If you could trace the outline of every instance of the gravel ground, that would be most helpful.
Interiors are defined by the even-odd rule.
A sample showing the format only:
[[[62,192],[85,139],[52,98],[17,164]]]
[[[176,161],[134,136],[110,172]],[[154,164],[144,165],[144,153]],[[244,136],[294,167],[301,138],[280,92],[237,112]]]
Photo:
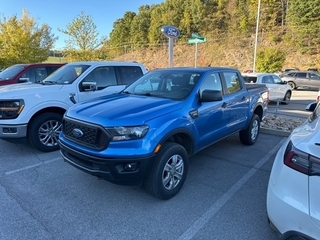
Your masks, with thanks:
[[[299,118],[287,117],[272,115],[266,115],[266,116],[264,119],[261,123],[261,127],[263,128],[277,130],[281,131],[292,132],[292,130],[301,125],[306,121],[306,118]]]

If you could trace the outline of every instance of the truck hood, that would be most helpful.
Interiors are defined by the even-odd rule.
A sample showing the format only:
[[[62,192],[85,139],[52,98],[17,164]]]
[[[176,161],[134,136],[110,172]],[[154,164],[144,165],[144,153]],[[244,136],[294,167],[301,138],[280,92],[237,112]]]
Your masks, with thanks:
[[[25,95],[35,94],[38,93],[53,92],[57,91],[63,87],[63,85],[46,85],[31,83],[17,83],[19,84],[14,84],[3,86],[0,87],[0,94],[1,98],[13,98],[18,97],[20,98]]]
[[[177,110],[183,107],[183,101],[175,101],[170,99],[145,96],[122,94],[113,94],[113,95],[74,105],[68,111],[66,115],[69,117],[84,121],[106,126],[127,126],[142,125],[150,120]]]

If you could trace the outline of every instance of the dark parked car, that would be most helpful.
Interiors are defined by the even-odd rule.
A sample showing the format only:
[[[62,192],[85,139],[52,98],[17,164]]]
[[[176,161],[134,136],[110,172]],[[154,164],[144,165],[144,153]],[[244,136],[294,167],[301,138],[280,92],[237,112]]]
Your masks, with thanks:
[[[66,64],[64,63],[33,63],[31,64],[19,64],[13,65],[0,72],[0,86],[18,83],[29,82],[39,82],[41,81],[53,72],[62,66]]]
[[[319,72],[318,68],[308,68],[307,71],[311,71],[319,73],[317,72]]]
[[[288,83],[291,87],[291,89],[296,89],[299,87],[303,87],[320,88],[320,74],[317,73],[312,71],[291,71],[286,73],[280,78],[284,81],[287,81]]]

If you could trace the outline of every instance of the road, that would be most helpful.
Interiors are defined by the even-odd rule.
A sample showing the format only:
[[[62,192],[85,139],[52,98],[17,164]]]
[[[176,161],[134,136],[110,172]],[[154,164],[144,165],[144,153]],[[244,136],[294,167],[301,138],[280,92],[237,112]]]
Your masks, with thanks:
[[[296,117],[307,118],[310,114],[311,113],[305,110],[305,109],[308,104],[315,101],[318,93],[318,89],[299,89],[293,91],[290,103],[287,105],[282,104],[278,104],[275,102],[270,102],[268,108],[268,113],[271,114],[277,114],[280,116],[287,116]]]
[[[135,239],[175,239],[179,240],[196,239],[244,239],[248,240],[264,239],[268,240],[277,239],[277,234],[268,226],[266,210],[266,191],[270,172],[274,157],[285,137],[261,133],[256,144],[252,146],[245,146],[240,143],[237,133],[193,156],[190,160],[190,169],[184,186],[178,195],[167,201],[160,200],[148,194],[140,187],[121,186],[115,185],[82,172],[64,162],[59,152],[43,153],[32,148],[27,144],[13,144],[0,140],[0,239],[11,240],[19,239],[86,240],[115,239],[120,240]],[[279,113],[305,115],[305,105],[314,99],[315,91],[294,91],[290,105],[280,105]],[[275,108],[271,105],[268,112],[272,112]]]

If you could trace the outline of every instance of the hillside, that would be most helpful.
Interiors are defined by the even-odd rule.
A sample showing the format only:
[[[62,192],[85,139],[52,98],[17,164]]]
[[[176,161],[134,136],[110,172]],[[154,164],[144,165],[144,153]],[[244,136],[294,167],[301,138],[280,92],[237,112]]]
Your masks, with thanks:
[[[235,67],[241,70],[253,69],[254,47],[252,44],[253,37],[245,42],[239,40],[237,41],[222,41],[216,42],[209,39],[207,43],[198,43],[197,62],[196,66],[220,66]],[[164,43],[161,47],[146,47],[136,48],[130,51],[122,51],[126,53],[112,59],[112,60],[119,61],[136,61],[142,63],[150,70],[158,68],[164,68],[169,66],[169,60],[168,45]],[[280,44],[276,46],[270,41],[265,41],[258,45],[258,51],[262,50],[266,47],[271,45],[282,50],[286,55],[286,60],[283,65],[282,69],[296,67],[302,70],[312,67],[320,68],[320,54],[311,55],[299,53],[293,49]],[[195,45],[191,45],[184,43],[174,43],[173,60],[173,66],[195,66],[195,57],[196,49]],[[46,62],[67,62],[67,59],[60,57],[49,57]]]
[[[228,46],[227,44],[221,45],[198,44],[197,66],[219,66],[236,67],[242,71],[246,69],[253,69],[253,64],[254,48],[248,48],[236,47],[233,45]],[[138,51],[130,52],[114,59],[114,60],[125,61],[136,61],[145,64],[150,69],[169,67],[169,60],[168,47],[165,46],[156,50],[149,49],[142,49]],[[300,54],[292,51],[287,53],[285,62],[282,69],[287,68],[296,67],[302,70],[311,67],[316,67],[320,68],[320,55]],[[175,45],[173,53],[173,66],[195,66],[195,45]]]

